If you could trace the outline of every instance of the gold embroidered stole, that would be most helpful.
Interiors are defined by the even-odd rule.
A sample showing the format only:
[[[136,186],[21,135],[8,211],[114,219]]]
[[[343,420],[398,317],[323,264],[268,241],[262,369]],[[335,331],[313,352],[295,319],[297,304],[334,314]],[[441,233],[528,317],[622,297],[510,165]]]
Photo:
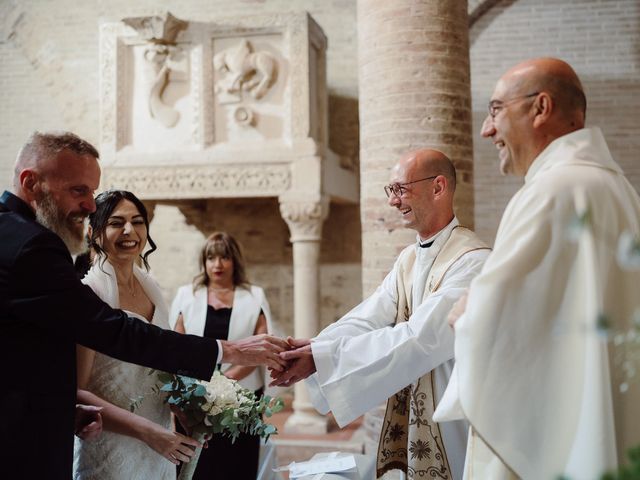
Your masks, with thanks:
[[[386,471],[397,469],[404,471],[408,478],[431,478],[452,479],[451,472],[439,425],[431,419],[436,406],[433,372],[431,371],[397,393],[388,400],[377,452],[377,477],[382,476]],[[439,288],[443,278],[452,265],[465,254],[475,250],[489,248],[470,230],[461,226],[456,226],[436,257],[428,275],[422,301]],[[397,280],[398,306],[396,323],[408,320],[411,315],[414,270],[416,255],[414,244],[402,251],[398,265]]]

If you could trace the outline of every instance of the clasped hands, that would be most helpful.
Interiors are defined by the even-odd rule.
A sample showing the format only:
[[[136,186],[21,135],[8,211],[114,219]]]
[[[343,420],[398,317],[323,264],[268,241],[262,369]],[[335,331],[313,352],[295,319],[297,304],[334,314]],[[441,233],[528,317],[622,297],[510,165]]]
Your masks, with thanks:
[[[290,349],[280,353],[280,358],[287,363],[285,368],[279,371],[274,369],[269,368],[271,376],[273,380],[269,386],[279,386],[286,387],[306,378],[315,372],[316,368],[312,353],[310,339],[295,339],[289,336],[286,341]]]
[[[231,364],[248,366],[267,365],[273,380],[269,386],[289,386],[311,375],[316,369],[311,350],[310,339],[295,339],[291,337],[284,339],[266,334],[261,334],[234,341],[222,341],[223,351],[222,362]]]
[[[263,365],[267,366],[273,380],[269,386],[281,386],[286,387],[306,378],[317,370],[316,368],[311,349],[311,339],[295,339],[291,337],[284,339],[266,334],[261,334],[234,341],[222,341],[223,351],[222,363],[248,366]]]

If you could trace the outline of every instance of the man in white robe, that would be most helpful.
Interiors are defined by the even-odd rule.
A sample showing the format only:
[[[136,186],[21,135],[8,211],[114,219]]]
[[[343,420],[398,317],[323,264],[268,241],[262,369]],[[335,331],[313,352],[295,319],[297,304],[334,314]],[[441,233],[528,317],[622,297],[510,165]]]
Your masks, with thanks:
[[[634,315],[640,314],[640,271],[629,262],[640,238],[640,199],[611,155],[599,128],[584,128],[586,101],[579,78],[568,64],[557,59],[543,58],[524,62],[510,69],[497,83],[481,133],[498,147],[501,172],[524,176],[524,184],[510,201],[498,229],[494,250],[470,289],[465,311],[457,320],[454,313],[456,366],[450,383],[434,417],[437,421],[467,418],[472,426],[465,468],[465,479],[551,479],[563,476],[572,480],[599,479],[604,472],[615,468],[629,446],[640,441],[640,389],[637,383],[621,393],[617,348],[607,339],[631,331]]]
[[[283,357],[296,363],[273,383],[286,386],[315,372],[307,381],[314,405],[322,414],[332,411],[338,424],[342,427],[389,398],[378,456],[378,475],[395,468],[405,470],[410,478],[462,478],[468,426],[465,421],[448,423],[440,429],[431,418],[437,402],[446,388],[453,365],[453,334],[446,321],[447,313],[468,287],[472,278],[478,274],[489,250],[471,231],[459,225],[453,211],[453,199],[455,187],[455,170],[449,159],[439,151],[421,150],[404,156],[392,171],[392,184],[385,188],[391,206],[399,210],[405,227],[417,230],[417,241],[401,253],[392,270],[373,294],[313,339],[293,341],[300,348]]]

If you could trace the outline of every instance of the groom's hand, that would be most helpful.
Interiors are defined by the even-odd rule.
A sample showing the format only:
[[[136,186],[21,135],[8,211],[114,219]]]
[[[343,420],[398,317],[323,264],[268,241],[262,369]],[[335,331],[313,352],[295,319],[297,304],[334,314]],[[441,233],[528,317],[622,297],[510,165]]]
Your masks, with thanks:
[[[221,341],[223,351],[222,362],[237,365],[251,366],[264,365],[273,370],[282,371],[287,365],[287,361],[281,358],[279,354],[291,348],[285,340],[271,335],[261,334],[234,341]]]
[[[277,373],[272,370],[271,375],[273,379],[269,386],[289,386],[308,377],[316,371],[315,361],[312,354],[310,339],[295,339],[288,337],[287,341],[294,350],[285,351],[280,354],[280,358],[289,362],[288,368],[284,371]]]
[[[96,407],[98,406],[77,404],[76,406],[75,423],[74,433],[80,438],[85,441],[91,441],[98,437],[102,432],[102,426],[103,428],[101,412],[102,407]]]

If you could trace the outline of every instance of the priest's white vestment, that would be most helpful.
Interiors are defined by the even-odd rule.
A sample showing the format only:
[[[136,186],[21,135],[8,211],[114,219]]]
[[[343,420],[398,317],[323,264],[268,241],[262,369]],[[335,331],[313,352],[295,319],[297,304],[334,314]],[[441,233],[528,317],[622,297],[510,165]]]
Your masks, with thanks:
[[[453,333],[445,319],[452,306],[468,288],[472,279],[478,274],[489,253],[487,249],[472,251],[463,255],[450,266],[437,291],[423,298],[429,273],[436,257],[459,223],[455,217],[450,224],[425,243],[433,242],[429,248],[421,248],[418,243],[414,246],[416,254],[413,279],[409,320],[394,326],[398,312],[397,278],[399,266],[398,261],[375,292],[341,319],[328,327],[312,340],[312,350],[317,372],[306,380],[315,408],[322,413],[332,411],[338,424],[343,426],[385,401],[397,392],[432,370],[436,402],[444,392],[453,366]],[[454,478],[461,478],[466,446],[467,424],[463,421],[446,424],[442,430],[442,439],[450,461]]]
[[[597,479],[606,471],[615,468],[627,448],[640,442],[640,387],[636,381],[626,393],[621,393],[616,356],[621,352],[608,338],[631,331],[634,316],[640,314],[640,271],[628,262],[630,251],[620,239],[640,237],[640,198],[612,157],[599,128],[582,129],[555,140],[531,163],[524,185],[510,201],[498,230],[494,248],[480,275],[472,282],[465,314],[456,323],[455,355],[456,363],[451,382],[434,416],[435,420],[468,419],[472,430],[464,478],[497,478],[552,479],[562,475],[572,480]]]

